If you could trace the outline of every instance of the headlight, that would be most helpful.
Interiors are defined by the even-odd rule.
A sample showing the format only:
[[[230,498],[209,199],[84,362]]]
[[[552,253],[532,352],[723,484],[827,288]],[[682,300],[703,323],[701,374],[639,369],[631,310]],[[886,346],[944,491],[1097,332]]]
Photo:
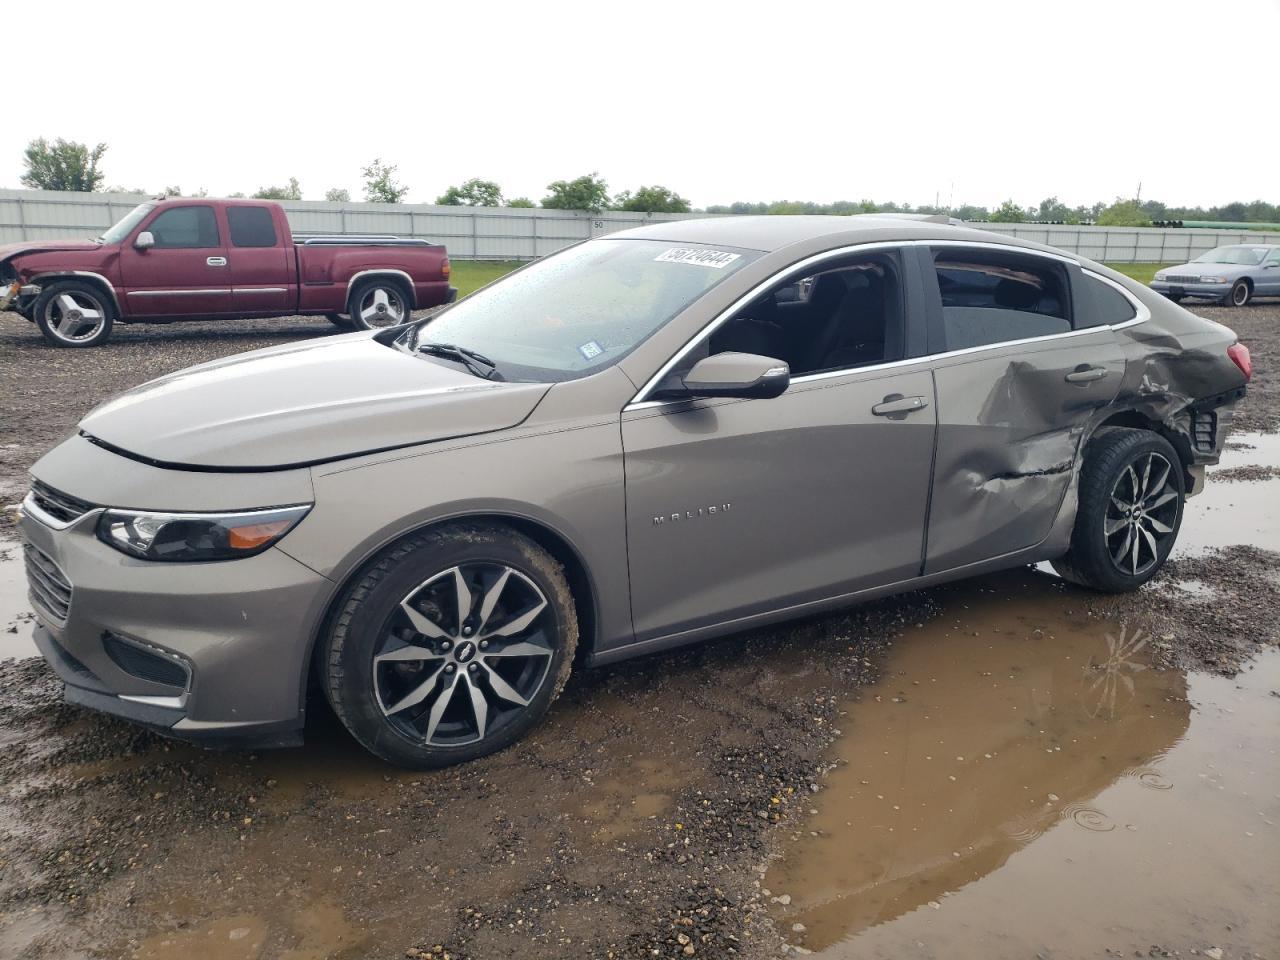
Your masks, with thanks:
[[[1165,281],[1167,278],[1167,274],[1160,272],[1155,272],[1154,279],[1158,281]]]
[[[231,560],[260,553],[279,540],[301,520],[310,509],[309,504],[234,513],[173,513],[109,509],[100,517],[96,533],[102,541],[124,553],[146,560],[176,562],[193,562]]]
[[[1204,283],[1227,283],[1229,278],[1212,276],[1199,276],[1199,282]]]

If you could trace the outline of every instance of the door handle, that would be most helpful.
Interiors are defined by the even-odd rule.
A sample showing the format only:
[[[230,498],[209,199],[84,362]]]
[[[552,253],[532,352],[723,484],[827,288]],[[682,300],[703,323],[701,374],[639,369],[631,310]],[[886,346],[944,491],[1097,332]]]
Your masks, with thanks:
[[[922,396],[914,396],[906,397],[900,394],[889,394],[882,401],[871,408],[872,415],[902,419],[909,413],[926,408],[929,402]]]
[[[227,261],[226,257],[220,256],[211,256],[206,259],[207,265],[215,267],[222,267],[227,265]]]
[[[1103,367],[1081,364],[1072,372],[1065,376],[1066,382],[1078,384],[1091,382],[1103,379],[1108,375],[1108,371]]]

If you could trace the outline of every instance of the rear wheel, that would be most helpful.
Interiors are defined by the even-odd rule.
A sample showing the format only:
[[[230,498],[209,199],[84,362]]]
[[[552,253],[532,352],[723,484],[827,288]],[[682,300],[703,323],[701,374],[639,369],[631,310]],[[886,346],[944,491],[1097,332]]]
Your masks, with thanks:
[[[1246,280],[1242,279],[1235,282],[1226,300],[1227,306],[1240,307],[1246,306],[1249,302],[1252,294],[1252,288]]]
[[[352,330],[356,329],[355,325],[349,315],[337,313],[326,313],[324,317],[335,326],[344,330]]]
[[[1080,476],[1078,510],[1069,553],[1052,564],[1061,576],[1081,585],[1108,592],[1123,592],[1136,589],[1158,574],[1174,545],[1182,517],[1185,494],[1181,460],[1167,440],[1149,430],[1108,429],[1089,443]]]
[[[355,329],[374,330],[406,323],[411,319],[410,299],[403,282],[394,279],[372,278],[355,285],[348,302],[348,312]]]
[[[510,745],[540,721],[567,680],[578,638],[576,614],[563,568],[533,540],[497,525],[458,523],[416,536],[388,550],[350,590],[328,640],[326,694],[343,723],[361,744],[383,759],[408,767],[436,767],[477,758]]]
[[[54,283],[43,289],[32,307],[32,312],[41,333],[48,342],[56,346],[78,348],[95,346],[104,342],[110,335],[114,319],[114,306],[98,287],[90,283],[69,280]]]

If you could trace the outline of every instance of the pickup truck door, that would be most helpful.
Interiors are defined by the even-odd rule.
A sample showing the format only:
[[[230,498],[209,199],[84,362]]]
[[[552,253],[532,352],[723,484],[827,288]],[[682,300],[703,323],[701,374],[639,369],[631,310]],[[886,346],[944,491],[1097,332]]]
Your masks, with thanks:
[[[291,236],[285,223],[278,224],[273,208],[265,205],[231,204],[225,207],[229,239],[228,256],[230,269],[232,310],[239,314],[256,315],[294,311],[297,303],[295,254]]]
[[[140,224],[136,232],[122,245],[120,259],[125,305],[128,315],[138,317],[175,317],[225,314],[230,311],[230,288],[226,251],[214,206],[206,204],[165,205]],[[145,250],[133,245],[142,232],[150,232],[155,244]]]

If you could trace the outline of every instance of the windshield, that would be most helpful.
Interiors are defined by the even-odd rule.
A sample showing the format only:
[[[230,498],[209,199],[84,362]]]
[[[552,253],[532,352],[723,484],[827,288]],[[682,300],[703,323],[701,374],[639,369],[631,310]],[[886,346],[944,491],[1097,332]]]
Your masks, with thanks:
[[[418,328],[416,344],[449,344],[491,358],[500,379],[551,382],[580,378],[617,362],[680,311],[757,256],[758,252],[652,240],[603,239],[582,243],[540,261],[468,297]]]
[[[1238,246],[1223,246],[1209,251],[1196,258],[1193,262],[1224,264],[1253,265],[1260,263],[1268,251],[1266,247],[1254,247]]]
[[[119,221],[107,230],[100,238],[104,243],[118,243],[124,240],[137,224],[156,206],[152,203],[143,203],[134,208]]]

